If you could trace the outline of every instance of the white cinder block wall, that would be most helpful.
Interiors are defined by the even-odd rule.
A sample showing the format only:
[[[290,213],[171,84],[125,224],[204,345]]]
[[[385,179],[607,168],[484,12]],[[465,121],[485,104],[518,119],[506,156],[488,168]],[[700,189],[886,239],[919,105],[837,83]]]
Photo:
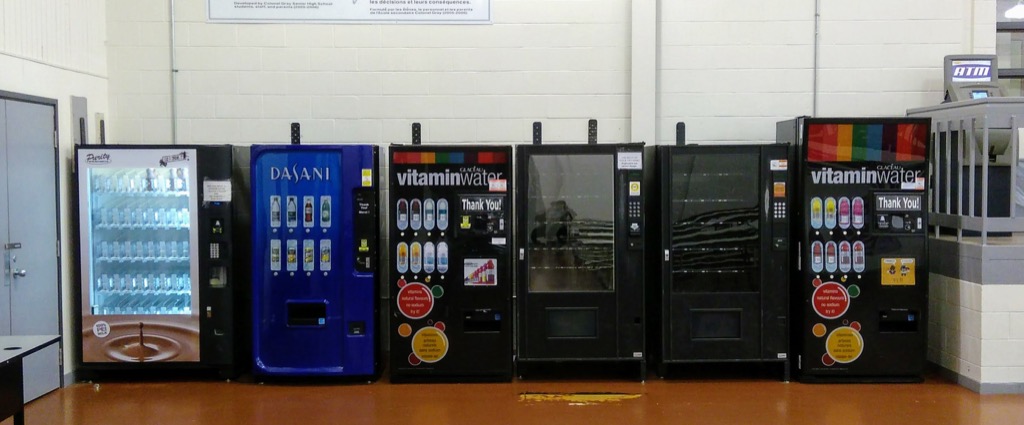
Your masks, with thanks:
[[[525,141],[530,138],[532,121],[544,120],[546,141],[581,141],[586,139],[586,120],[599,119],[601,141],[627,141],[629,133],[630,0],[493,0],[494,25],[339,25],[207,24],[206,0],[177,0],[175,10],[179,143],[244,143],[288,141],[290,122],[301,122],[303,140],[311,142],[361,142],[384,143],[409,141],[410,123],[422,122],[424,142]],[[167,1],[108,0],[112,111],[111,135],[115,141],[170,142],[169,30]]]
[[[771,0],[741,3],[700,0],[660,1],[658,46],[659,52],[658,140],[662,143],[673,143],[676,121],[687,122],[687,140],[694,142],[774,142],[776,121],[800,115],[814,115],[814,0]],[[852,2],[820,1],[817,116],[902,116],[908,108],[937,104],[942,100],[942,56],[955,53],[994,53],[995,44],[995,1],[985,0],[913,0],[903,1],[868,0]]]
[[[63,333],[69,336],[77,335],[71,319],[74,313],[73,293],[77,290],[73,280],[73,224],[69,200],[70,163],[73,158],[73,130],[71,111],[71,96],[85,97],[88,101],[90,140],[96,140],[94,113],[107,113],[108,88],[106,46],[105,0],[1,0],[0,5],[0,90],[57,100],[61,208],[59,212],[61,219],[60,235],[63,241],[61,278],[63,282],[62,301],[64,322]],[[73,365],[73,340],[64,339],[64,365]],[[71,372],[71,368],[66,366],[65,373]]]

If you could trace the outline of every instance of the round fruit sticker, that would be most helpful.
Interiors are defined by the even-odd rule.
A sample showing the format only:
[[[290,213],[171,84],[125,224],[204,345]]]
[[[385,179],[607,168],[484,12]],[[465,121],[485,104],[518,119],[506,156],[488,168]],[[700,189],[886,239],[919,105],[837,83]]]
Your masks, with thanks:
[[[843,326],[832,331],[826,339],[826,356],[838,363],[850,363],[856,360],[862,354],[864,347],[864,343],[863,338],[855,327],[848,326]]]
[[[402,286],[396,298],[397,307],[402,314],[410,319],[420,319],[426,317],[431,311],[433,306],[434,300],[430,290],[426,285],[417,282],[413,282]]]
[[[816,313],[823,318],[828,319],[835,319],[841,317],[848,309],[850,305],[850,297],[845,287],[838,283],[834,282],[825,282],[815,288],[812,297],[812,305]]]
[[[419,360],[426,363],[434,363],[441,360],[446,354],[448,350],[448,340],[443,330],[433,326],[429,326],[420,329],[416,332],[411,341],[412,353]]]

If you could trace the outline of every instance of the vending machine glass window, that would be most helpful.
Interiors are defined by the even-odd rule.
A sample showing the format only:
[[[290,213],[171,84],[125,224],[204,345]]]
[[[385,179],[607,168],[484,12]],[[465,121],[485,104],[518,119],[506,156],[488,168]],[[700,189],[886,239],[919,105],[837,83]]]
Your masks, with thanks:
[[[759,219],[760,203],[758,199],[759,177],[758,155],[748,154],[730,154],[708,155],[679,154],[672,157],[672,171],[675,179],[670,188],[671,215],[672,273],[672,287],[674,292],[754,292],[760,289],[760,226]]]
[[[526,220],[530,235],[526,243],[529,254],[529,291],[534,292],[614,291],[614,218],[615,210],[613,160],[612,155],[536,155],[529,158],[527,173],[531,173],[531,183],[528,189],[528,202],[532,208]]]
[[[193,308],[190,244],[191,210],[189,203],[188,168],[159,169],[153,168],[111,168],[87,168],[88,198],[90,207],[88,234],[93,244],[87,267],[91,274],[88,302],[93,315],[190,315]]]

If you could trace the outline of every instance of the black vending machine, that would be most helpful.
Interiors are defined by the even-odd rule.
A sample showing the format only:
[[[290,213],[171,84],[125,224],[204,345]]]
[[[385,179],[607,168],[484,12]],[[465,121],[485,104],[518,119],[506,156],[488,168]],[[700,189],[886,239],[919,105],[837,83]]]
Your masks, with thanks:
[[[391,303],[389,327],[391,378],[394,382],[423,381],[510,380],[512,371],[512,263],[511,146],[431,146],[391,146],[389,158],[389,246],[391,258],[387,281]]]
[[[777,124],[778,141],[796,143],[798,188],[795,208],[796,271],[793,275],[794,352],[798,357],[798,373],[801,381],[920,381],[926,363],[928,272],[927,262],[928,148],[930,120],[915,118],[799,118]]]
[[[633,362],[640,367],[641,378],[646,375],[644,308],[644,153],[642,144],[609,144],[543,145],[536,144],[517,147],[517,254],[519,261],[517,284],[517,367],[520,376],[534,362]]]
[[[656,146],[659,207],[649,209],[652,223],[661,223],[650,233],[659,255],[651,255],[652,269],[661,271],[650,290],[656,303],[651,304],[652,326],[658,331],[654,349],[660,375],[664,375],[668,366],[681,363],[736,362],[771,362],[782,364],[784,379],[789,378],[789,319],[790,231],[788,211],[792,195],[790,177],[790,147],[784,144],[699,146],[680,144],[676,146]]]

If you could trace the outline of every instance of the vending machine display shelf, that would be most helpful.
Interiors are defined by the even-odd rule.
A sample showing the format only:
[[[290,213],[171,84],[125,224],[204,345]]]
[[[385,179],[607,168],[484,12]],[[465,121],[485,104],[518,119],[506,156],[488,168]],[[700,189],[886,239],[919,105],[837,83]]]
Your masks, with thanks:
[[[128,225],[98,224],[93,227],[94,230],[152,230],[156,231],[163,230],[182,230],[186,231],[190,229],[190,225],[186,223],[183,225],[138,225],[134,224]]]
[[[138,257],[127,257],[113,258],[99,257],[94,260],[98,263],[106,263],[110,264],[115,263],[121,264],[126,263],[182,263],[191,261],[189,257],[158,258]]]
[[[94,196],[104,198],[113,197],[124,199],[143,198],[165,198],[186,197],[190,196],[190,192],[186,190],[181,191],[95,191],[90,193]]]
[[[530,253],[536,252],[540,253],[544,252],[561,251],[584,252],[610,252],[612,248],[612,244],[610,240],[605,246],[593,246],[598,244],[590,243],[588,247],[586,243],[579,246],[542,247],[535,247],[529,248]]]
[[[691,204],[714,203],[747,203],[756,202],[756,200],[747,199],[739,198],[692,198],[688,199],[676,199],[672,200],[673,203],[682,204]]]
[[[686,247],[690,244],[677,243],[679,244],[673,244],[672,250],[676,252],[682,251],[683,252],[745,252],[749,250],[742,247],[729,246],[723,247]]]

